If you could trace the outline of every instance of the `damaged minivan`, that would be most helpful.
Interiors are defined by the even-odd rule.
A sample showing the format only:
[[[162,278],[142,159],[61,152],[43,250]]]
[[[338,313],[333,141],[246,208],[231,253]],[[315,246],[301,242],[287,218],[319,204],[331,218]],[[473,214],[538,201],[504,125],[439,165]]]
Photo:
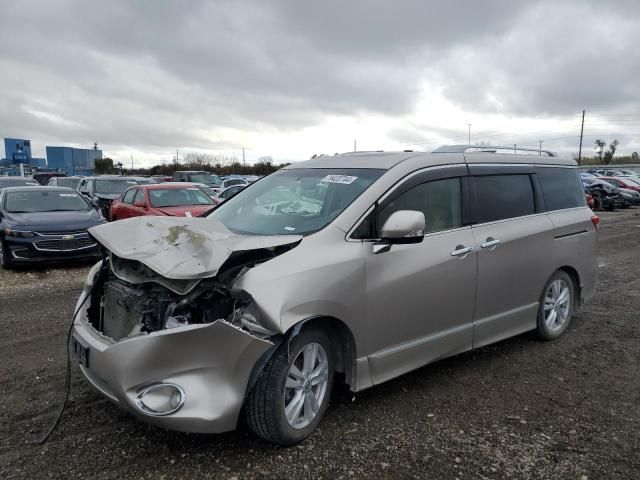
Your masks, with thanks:
[[[566,331],[575,310],[593,294],[596,272],[595,254],[597,218],[587,206],[575,163],[553,155],[506,154],[461,145],[431,152],[365,152],[327,156],[291,165],[251,185],[201,218],[139,217],[94,227],[89,232],[103,246],[104,258],[91,269],[77,305],[71,345],[85,377],[101,393],[139,418],[166,429],[210,433],[233,430],[242,415],[251,429],[262,438],[283,445],[297,444],[313,432],[328,407],[334,382],[343,380],[355,393],[440,359],[534,329],[542,339],[553,340]]]

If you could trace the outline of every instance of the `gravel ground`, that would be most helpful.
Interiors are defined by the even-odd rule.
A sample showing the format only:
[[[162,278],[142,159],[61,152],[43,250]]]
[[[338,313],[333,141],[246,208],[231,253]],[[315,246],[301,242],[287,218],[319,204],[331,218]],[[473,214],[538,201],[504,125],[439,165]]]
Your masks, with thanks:
[[[581,311],[564,337],[554,342],[539,342],[528,334],[433,364],[356,395],[344,388],[336,387],[330,408],[317,433],[302,445],[287,449],[260,441],[241,425],[237,431],[220,435],[193,435],[165,431],[137,421],[92,390],[74,365],[72,395],[60,426],[45,446],[32,445],[33,439],[46,430],[64,390],[64,335],[88,266],[24,271],[0,271],[0,436],[0,479],[71,478],[123,479],[236,478],[557,478],[561,479],[640,478],[640,209],[622,212],[603,213],[599,239],[600,277],[596,297]]]

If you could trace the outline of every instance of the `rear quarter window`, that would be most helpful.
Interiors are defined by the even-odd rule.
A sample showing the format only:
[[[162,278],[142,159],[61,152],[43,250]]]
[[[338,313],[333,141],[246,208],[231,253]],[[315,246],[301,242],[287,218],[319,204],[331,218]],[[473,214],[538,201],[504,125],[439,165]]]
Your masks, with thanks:
[[[573,168],[553,167],[535,167],[540,183],[546,207],[549,211],[580,207],[586,206],[586,199],[583,185],[577,170]]]

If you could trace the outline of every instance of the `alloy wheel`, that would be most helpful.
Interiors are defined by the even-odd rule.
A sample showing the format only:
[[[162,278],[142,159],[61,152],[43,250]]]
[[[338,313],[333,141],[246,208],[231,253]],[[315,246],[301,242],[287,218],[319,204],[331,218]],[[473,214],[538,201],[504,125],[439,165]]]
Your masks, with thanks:
[[[571,306],[571,291],[568,284],[563,279],[556,279],[550,285],[545,295],[544,302],[544,320],[546,325],[550,331],[556,331],[562,328],[568,320]]]
[[[290,366],[284,389],[284,407],[286,420],[292,428],[301,429],[309,425],[317,415],[325,399],[328,383],[328,354],[321,344],[313,342],[303,347]]]

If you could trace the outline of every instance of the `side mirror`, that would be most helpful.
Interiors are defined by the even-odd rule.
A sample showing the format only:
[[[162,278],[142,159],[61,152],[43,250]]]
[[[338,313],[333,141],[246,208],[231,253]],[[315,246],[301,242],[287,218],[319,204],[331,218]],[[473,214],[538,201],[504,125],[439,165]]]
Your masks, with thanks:
[[[144,208],[146,207],[146,202],[143,200],[138,200],[133,203],[134,208],[135,207]]]
[[[425,229],[425,218],[422,212],[411,210],[400,210],[393,213],[386,221],[382,227],[381,232],[381,239],[391,244],[404,244],[419,243],[423,241]]]

